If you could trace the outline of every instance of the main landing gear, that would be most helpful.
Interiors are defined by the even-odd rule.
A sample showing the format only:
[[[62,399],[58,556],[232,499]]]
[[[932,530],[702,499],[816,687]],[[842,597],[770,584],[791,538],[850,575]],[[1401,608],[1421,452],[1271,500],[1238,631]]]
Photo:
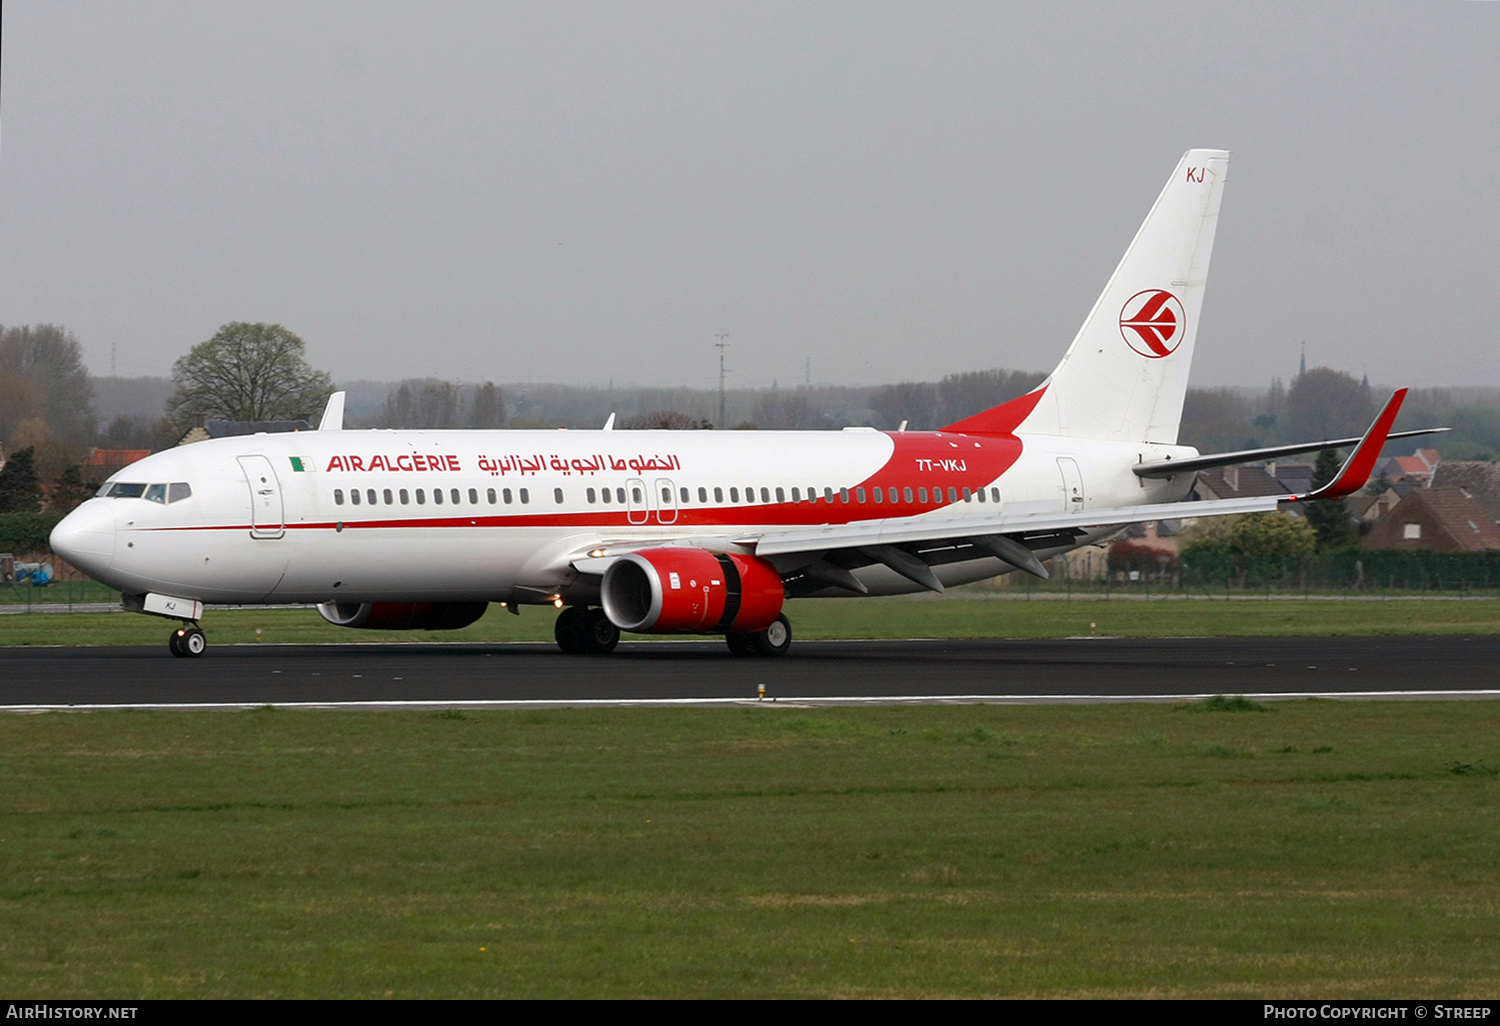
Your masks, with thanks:
[[[554,635],[559,648],[566,654],[604,655],[612,652],[619,643],[620,631],[608,618],[603,609],[571,606],[561,611],[556,620]]]
[[[792,639],[792,632],[788,618],[783,613],[764,630],[752,633],[730,633],[726,635],[726,642],[729,649],[735,656],[780,656],[789,649]]]
[[[174,631],[169,638],[169,648],[173,656],[181,658],[198,658],[206,651],[206,636],[197,623],[185,623]]]
[[[572,655],[601,655],[611,653],[619,643],[620,631],[600,608],[570,606],[560,612],[555,623],[554,636],[560,651]],[[728,648],[736,656],[780,656],[790,648],[792,633],[788,618],[783,614],[762,631],[750,633],[730,633],[725,636]]]

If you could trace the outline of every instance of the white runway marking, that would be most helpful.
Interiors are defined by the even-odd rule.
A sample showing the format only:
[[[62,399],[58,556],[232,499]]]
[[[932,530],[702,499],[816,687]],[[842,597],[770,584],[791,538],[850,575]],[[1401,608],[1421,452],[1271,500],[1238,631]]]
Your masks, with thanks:
[[[909,696],[720,698],[478,700],[455,701],[427,700],[330,702],[52,704],[0,706],[0,712],[19,713],[126,710],[161,710],[190,711],[274,709],[352,709],[375,710],[418,709],[472,709],[682,707],[793,707],[949,704],[1057,704],[1174,703],[1201,701],[1224,694],[1260,701],[1311,699],[1342,700],[1489,700],[1500,698],[1500,689],[1433,691],[1394,690],[1350,692],[1219,692],[1196,694],[1123,695],[981,695]]]

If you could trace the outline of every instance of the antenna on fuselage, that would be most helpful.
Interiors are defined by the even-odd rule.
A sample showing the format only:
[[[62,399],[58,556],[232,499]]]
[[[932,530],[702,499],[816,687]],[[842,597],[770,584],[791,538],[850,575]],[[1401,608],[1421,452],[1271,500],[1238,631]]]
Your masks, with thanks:
[[[342,430],[346,392],[338,391],[331,394],[317,430]]]
[[[607,431],[612,431],[614,425],[616,414],[612,411],[608,417],[608,418],[603,426],[602,430]]]

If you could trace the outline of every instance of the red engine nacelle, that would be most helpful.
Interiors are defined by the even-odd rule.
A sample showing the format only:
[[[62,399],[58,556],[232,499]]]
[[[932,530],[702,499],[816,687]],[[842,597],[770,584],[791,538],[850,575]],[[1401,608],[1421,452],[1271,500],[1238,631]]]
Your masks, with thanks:
[[[486,602],[413,603],[347,603],[329,602],[317,605],[318,612],[329,622],[339,626],[378,630],[450,630],[465,627],[477,621],[488,607]]]
[[[608,618],[622,630],[655,633],[748,633],[763,630],[779,617],[785,593],[779,573],[768,563],[755,557],[684,548],[662,548],[626,554],[611,564],[603,575],[601,601]]]

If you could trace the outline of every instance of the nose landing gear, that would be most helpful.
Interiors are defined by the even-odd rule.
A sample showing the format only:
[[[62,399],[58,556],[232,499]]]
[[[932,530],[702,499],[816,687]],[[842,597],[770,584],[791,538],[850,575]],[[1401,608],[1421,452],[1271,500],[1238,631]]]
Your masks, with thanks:
[[[169,636],[169,649],[174,657],[185,658],[198,658],[206,651],[206,635],[196,623],[185,623]]]

